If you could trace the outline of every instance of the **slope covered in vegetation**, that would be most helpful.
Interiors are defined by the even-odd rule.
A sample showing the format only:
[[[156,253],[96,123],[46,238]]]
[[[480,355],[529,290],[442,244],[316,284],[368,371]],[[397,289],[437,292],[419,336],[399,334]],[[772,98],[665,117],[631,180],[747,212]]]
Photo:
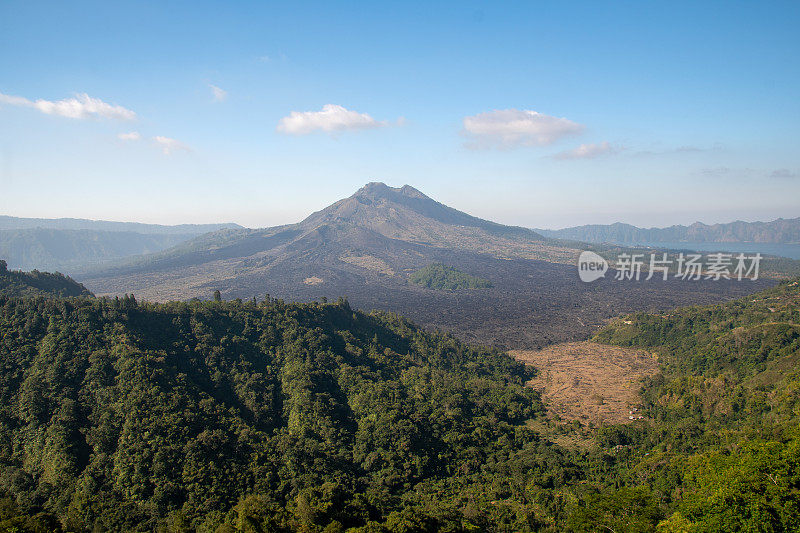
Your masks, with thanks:
[[[5,369],[0,375],[0,482],[7,497],[0,506],[0,526],[63,528],[71,530],[151,530],[162,526],[175,530],[214,529],[222,525],[260,531],[355,527],[382,524],[389,529],[459,527],[464,521],[478,527],[517,520],[507,505],[490,503],[507,497],[517,487],[508,472],[530,472],[525,479],[545,486],[558,485],[571,476],[562,453],[523,426],[543,409],[535,392],[524,387],[526,369],[498,350],[467,348],[448,336],[426,333],[395,315],[368,315],[353,311],[347,303],[286,305],[279,301],[139,304],[133,298],[48,300],[0,298],[0,351]]]
[[[662,503],[662,511],[670,516],[661,526],[662,531],[796,531],[800,525],[800,320],[800,285],[796,279],[750,297],[721,305],[680,309],[666,315],[638,314],[600,331],[595,340],[626,346],[646,347],[659,353],[662,372],[643,385],[643,411],[651,421],[618,434],[618,438],[638,460],[634,466],[620,470],[619,484],[637,486]]]
[[[798,284],[794,282],[724,305],[682,309],[666,315],[634,315],[601,331],[595,340],[658,352],[662,371],[643,387],[642,421],[605,427],[586,427],[545,419],[538,395],[524,384],[531,373],[501,351],[465,346],[449,336],[424,331],[396,315],[357,313],[345,302],[288,305],[279,300],[150,304],[132,299],[0,298],[0,530],[35,531],[547,531],[794,531],[800,524],[800,406]],[[581,433],[583,444],[570,446],[570,433]]]
[[[0,260],[0,295],[11,296],[52,296],[59,297],[82,296],[91,296],[91,292],[86,289],[83,285],[59,273],[40,272],[36,270],[30,272],[14,271],[8,270],[5,260]]]
[[[433,263],[411,274],[409,280],[414,283],[430,289],[445,290],[479,289],[492,287],[492,283],[485,279],[470,275],[455,268],[441,263]]]

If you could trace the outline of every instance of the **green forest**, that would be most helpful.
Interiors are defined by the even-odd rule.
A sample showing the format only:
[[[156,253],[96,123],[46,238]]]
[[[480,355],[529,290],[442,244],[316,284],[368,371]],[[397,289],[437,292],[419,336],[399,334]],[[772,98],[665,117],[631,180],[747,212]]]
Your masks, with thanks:
[[[682,309],[663,315],[637,314],[611,324],[595,337],[600,342],[648,348],[658,353],[663,371],[642,387],[644,420],[624,425],[588,428],[547,419],[539,394],[523,385],[533,372],[499,350],[465,345],[449,335],[425,331],[398,315],[355,311],[346,300],[291,305],[278,299],[149,303],[126,298],[0,296],[0,531],[327,531],[373,532],[390,531],[619,531],[796,531],[800,526],[800,323],[798,282],[792,281],[753,296],[722,305]],[[560,446],[553,436],[573,433],[591,437],[588,446]]]
[[[664,315],[636,314],[601,331],[595,339],[601,342],[652,349],[659,354],[661,372],[642,385],[643,410],[652,419],[640,432],[626,431],[631,450],[648,453],[623,471],[622,484],[642,486],[663,505],[670,518],[661,525],[661,531],[800,531],[800,335],[800,283],[794,279],[766,291],[725,304],[676,310]]]
[[[453,291],[467,289],[479,289],[492,287],[492,283],[485,279],[468,274],[450,266],[439,263],[433,263],[411,274],[409,280],[413,283],[431,289]]]
[[[53,273],[42,272],[35,270],[28,272],[13,270],[8,270],[6,261],[0,258],[0,295],[13,296],[55,296],[59,297],[80,296],[92,296],[91,292],[82,285],[72,279],[57,272]]]

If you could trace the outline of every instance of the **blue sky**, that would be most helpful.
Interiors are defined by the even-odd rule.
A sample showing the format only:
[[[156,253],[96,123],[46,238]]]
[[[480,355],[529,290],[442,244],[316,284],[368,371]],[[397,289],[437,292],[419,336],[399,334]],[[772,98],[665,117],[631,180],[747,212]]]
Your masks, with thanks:
[[[0,5],[0,213],[17,216],[94,218],[165,223],[231,221],[254,227],[294,222],[372,181],[412,185],[441,202],[489,219],[537,228],[620,221],[643,225],[800,217],[800,70],[800,2],[778,2],[346,2],[68,2],[3,1]]]

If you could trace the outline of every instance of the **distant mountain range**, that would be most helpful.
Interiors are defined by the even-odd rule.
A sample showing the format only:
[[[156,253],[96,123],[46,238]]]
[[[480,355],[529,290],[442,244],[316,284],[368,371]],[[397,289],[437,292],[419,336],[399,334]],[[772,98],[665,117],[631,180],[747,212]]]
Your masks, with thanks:
[[[124,222],[67,218],[48,219],[44,218],[23,218],[0,215],[0,230],[17,230],[22,229],[45,228],[63,230],[90,230],[112,232],[129,232],[143,234],[178,234],[185,235],[190,234],[197,235],[227,228],[238,228],[242,227],[233,223],[163,225],[132,222]]]
[[[170,226],[124,222],[99,221],[80,219],[43,219],[0,216],[0,258],[5,259],[11,269],[67,270],[72,271],[98,267],[108,261],[138,255],[156,252],[172,247],[206,233],[226,228],[241,228],[235,224],[205,224],[199,225],[187,224]]]
[[[520,347],[540,346],[558,340],[583,338],[609,317],[627,311],[670,308],[682,304],[714,302],[731,295],[748,293],[767,281],[747,285],[726,283],[612,283],[604,280],[589,286],[578,281],[574,264],[582,246],[543,237],[533,230],[493,223],[443,205],[410,186],[395,188],[372,182],[351,195],[295,224],[263,229],[230,228],[203,235],[167,250],[118,262],[113,267],[75,273],[76,278],[98,295],[132,293],[140,298],[157,301],[211,298],[216,289],[227,299],[271,296],[299,301],[346,296],[357,308],[392,310],[409,316],[425,325],[454,331],[464,339]],[[488,282],[489,288],[442,291],[410,283],[409,275],[437,262]]]
[[[606,225],[587,225],[555,230],[536,229],[538,233],[550,238],[563,239],[594,243],[606,243],[629,244],[669,242],[704,243],[800,243],[800,217],[791,219],[779,219],[769,222],[751,222],[737,221],[729,223],[709,225],[697,222],[689,226],[677,225],[664,228],[640,228],[632,225],[621,223]]]

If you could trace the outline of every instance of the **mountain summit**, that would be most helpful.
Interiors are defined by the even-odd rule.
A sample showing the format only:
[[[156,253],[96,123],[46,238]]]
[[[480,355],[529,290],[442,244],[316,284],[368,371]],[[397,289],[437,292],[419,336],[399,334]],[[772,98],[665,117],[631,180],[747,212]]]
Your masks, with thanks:
[[[521,238],[542,242],[545,238],[526,228],[507,226],[478,218],[435,201],[410,185],[395,188],[379,182],[370,182],[349,197],[339,201],[305,219],[299,226],[310,229],[325,224],[349,224],[376,232],[389,238],[451,248],[456,243],[461,243],[457,246],[476,250],[485,244],[483,237],[488,235]],[[482,243],[471,242],[477,240]]]
[[[389,199],[395,199],[399,196],[418,198],[431,200],[431,199],[418,190],[411,186],[406,184],[399,188],[391,187],[381,182],[370,182],[358,190],[352,197],[360,197],[376,199],[380,198]]]

